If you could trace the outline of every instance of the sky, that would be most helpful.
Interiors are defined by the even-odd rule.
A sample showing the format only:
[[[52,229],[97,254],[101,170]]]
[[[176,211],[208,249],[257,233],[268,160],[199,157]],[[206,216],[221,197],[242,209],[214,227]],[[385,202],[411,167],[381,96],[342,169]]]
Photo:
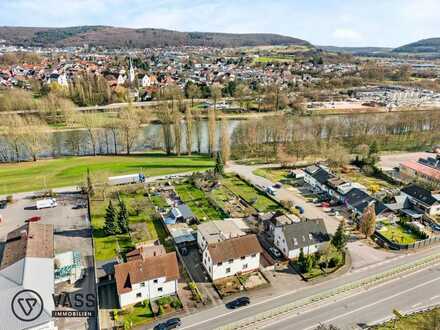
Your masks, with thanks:
[[[276,33],[304,39],[316,45],[396,47],[425,38],[440,37],[440,0],[259,0],[0,0],[0,26],[29,26],[60,27],[82,25],[106,25],[137,28],[143,27],[162,28],[183,31],[223,32],[236,33]]]

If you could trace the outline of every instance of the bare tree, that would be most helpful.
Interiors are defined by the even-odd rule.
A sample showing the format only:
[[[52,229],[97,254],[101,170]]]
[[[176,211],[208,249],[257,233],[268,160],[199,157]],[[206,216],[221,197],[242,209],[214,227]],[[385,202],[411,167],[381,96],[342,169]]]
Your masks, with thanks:
[[[7,116],[3,119],[4,131],[4,136],[6,140],[13,150],[15,155],[15,159],[18,163],[20,160],[20,149],[23,144],[23,137],[24,129],[25,125],[23,119],[17,114],[12,114]]]
[[[185,115],[186,119],[186,144],[188,156],[192,154],[192,138],[193,128],[193,124],[192,107],[186,105]]]
[[[121,132],[121,136],[125,144],[126,150],[127,155],[129,155],[133,146],[135,141],[139,134],[139,129],[141,126],[141,122],[139,116],[139,111],[135,109],[132,105],[129,105],[123,109],[118,115],[119,119],[119,128]]]
[[[92,146],[92,153],[95,157],[97,153],[97,142],[98,130],[101,124],[101,120],[97,113],[83,113],[74,115],[74,120],[79,127],[85,128],[89,136],[90,142]]]
[[[171,126],[173,122],[173,116],[172,111],[169,106],[165,104],[166,105],[161,105],[158,111],[157,112],[157,116],[160,122],[161,122],[163,134],[164,144],[165,150],[168,155],[171,154],[173,147],[173,141],[172,128]]]
[[[33,116],[29,116],[24,119],[23,134],[23,138],[24,144],[28,150],[32,157],[33,161],[37,161],[38,154],[43,151],[49,142],[49,127],[45,122],[38,118]]]
[[[174,145],[175,147],[176,155],[179,156],[181,155],[181,113],[176,108],[173,112],[173,119],[174,135],[175,141]]]
[[[208,152],[212,158],[215,156],[216,130],[216,113],[214,109],[209,109],[208,112]]]
[[[194,99],[200,97],[200,89],[196,84],[192,83],[190,84],[189,84],[186,91],[187,95],[188,98],[191,99],[191,107],[194,107]]]
[[[229,129],[228,121],[226,117],[223,117],[221,121],[221,149],[222,159],[225,165],[229,161],[230,155],[230,144]]]
[[[193,115],[196,132],[197,142],[197,150],[199,154],[201,153],[201,149],[203,136],[202,123],[201,118],[200,111],[195,111]]]

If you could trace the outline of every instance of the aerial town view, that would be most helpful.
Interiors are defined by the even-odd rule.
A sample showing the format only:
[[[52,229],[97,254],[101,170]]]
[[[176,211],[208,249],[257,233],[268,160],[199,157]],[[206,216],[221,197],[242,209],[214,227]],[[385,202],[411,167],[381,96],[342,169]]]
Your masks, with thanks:
[[[139,0],[0,0],[0,263],[0,330],[171,330],[252,330],[440,330],[440,19],[440,2],[433,0],[311,1]]]

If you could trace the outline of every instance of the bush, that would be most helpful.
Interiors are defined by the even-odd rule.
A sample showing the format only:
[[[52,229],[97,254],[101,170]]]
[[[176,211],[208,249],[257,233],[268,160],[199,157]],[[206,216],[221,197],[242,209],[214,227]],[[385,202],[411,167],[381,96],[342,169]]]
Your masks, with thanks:
[[[339,255],[332,257],[329,262],[328,265],[329,268],[333,268],[338,266],[342,261],[342,257]]]
[[[7,203],[13,203],[14,202],[13,195],[8,195],[6,198]]]

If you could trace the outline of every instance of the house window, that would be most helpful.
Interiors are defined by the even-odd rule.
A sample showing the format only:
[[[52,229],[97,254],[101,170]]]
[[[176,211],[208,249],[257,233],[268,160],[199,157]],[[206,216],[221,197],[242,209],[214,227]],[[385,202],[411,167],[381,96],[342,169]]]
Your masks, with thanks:
[[[230,265],[231,264],[233,263],[233,259],[229,259],[228,261]]]
[[[309,233],[309,239],[312,240],[313,240],[313,238],[312,234]]]
[[[232,272],[231,271],[231,268],[227,267],[229,268],[226,268],[225,272],[228,273]]]
[[[142,297],[142,293],[136,293],[136,298],[138,298]]]
[[[153,282],[153,283],[157,284],[158,283],[158,279],[154,279]]]
[[[255,258],[256,256],[256,254],[252,254],[252,258]]]
[[[297,239],[295,238],[293,238],[294,244],[294,245],[298,245]]]
[[[145,282],[141,282],[140,285],[141,287],[145,287]]]
[[[248,264],[244,264],[242,267],[243,269],[247,269],[248,268]]]
[[[162,292],[163,290],[163,288],[161,286],[159,289],[158,287],[158,292]]]
[[[222,262],[218,262],[217,265],[217,266],[221,266],[222,264]]]
[[[241,256],[241,260],[244,260],[246,257],[245,256]]]

